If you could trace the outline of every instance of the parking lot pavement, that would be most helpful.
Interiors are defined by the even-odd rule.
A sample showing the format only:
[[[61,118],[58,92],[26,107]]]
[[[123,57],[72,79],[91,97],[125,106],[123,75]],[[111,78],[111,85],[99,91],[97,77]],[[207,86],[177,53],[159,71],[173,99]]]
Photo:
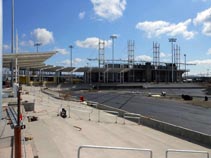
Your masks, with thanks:
[[[164,99],[157,98],[147,97],[147,93],[142,90],[140,91],[136,91],[136,93],[116,91],[107,91],[93,92],[80,94],[76,93],[77,96],[83,95],[85,99],[98,102],[109,106],[122,109],[131,112],[141,114],[145,116],[153,118],[169,123],[184,127],[193,130],[201,132],[206,134],[211,135],[211,108],[206,108],[192,105],[179,101]],[[197,90],[182,90],[187,94],[196,94]],[[178,95],[180,93],[176,90],[171,90],[171,92]],[[199,92],[201,96],[204,92]],[[157,90],[152,92],[156,94]]]

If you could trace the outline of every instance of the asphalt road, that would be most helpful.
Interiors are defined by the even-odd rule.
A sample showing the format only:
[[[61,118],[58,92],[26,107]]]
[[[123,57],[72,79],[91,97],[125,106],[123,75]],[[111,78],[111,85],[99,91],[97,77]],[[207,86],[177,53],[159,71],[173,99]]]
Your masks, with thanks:
[[[100,91],[98,92],[76,93],[73,95],[79,96],[83,95],[86,100],[94,101],[113,107],[125,110],[129,112],[142,114],[142,115],[166,122],[180,126],[197,131],[207,134],[211,135],[211,108],[206,108],[195,106],[172,100],[162,99],[145,96],[148,92],[153,93],[157,93],[162,91],[160,90],[142,90],[134,92],[120,91]],[[173,95],[190,94],[194,96],[199,96],[203,98],[204,94],[203,90],[196,89],[192,90],[166,90],[168,94]]]

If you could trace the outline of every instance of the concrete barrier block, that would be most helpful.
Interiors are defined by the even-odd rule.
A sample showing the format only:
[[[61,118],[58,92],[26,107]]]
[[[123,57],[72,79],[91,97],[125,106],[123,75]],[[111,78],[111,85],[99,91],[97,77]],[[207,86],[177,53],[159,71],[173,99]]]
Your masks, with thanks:
[[[35,105],[33,102],[24,102],[22,103],[26,112],[33,111],[34,111]]]

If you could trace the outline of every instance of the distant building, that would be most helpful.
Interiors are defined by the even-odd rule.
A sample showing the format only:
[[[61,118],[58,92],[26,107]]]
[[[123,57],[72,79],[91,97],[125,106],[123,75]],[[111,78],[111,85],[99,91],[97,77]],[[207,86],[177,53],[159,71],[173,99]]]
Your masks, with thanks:
[[[172,82],[172,64],[167,63],[163,65],[155,66],[151,64],[153,63],[147,62],[144,64],[136,64],[131,68],[126,64],[115,64],[113,69],[111,64],[109,64],[104,67],[105,68],[90,67],[88,71],[84,71],[84,79],[86,83],[96,82],[107,83],[117,82],[121,83],[128,82]],[[173,65],[173,82],[181,82],[182,80],[182,74],[186,71],[184,70],[178,70],[176,65],[174,63]],[[114,72],[114,81],[112,77],[112,76]]]
[[[176,64],[165,63],[155,66],[150,62],[146,62],[138,63],[131,65],[124,63],[105,64],[100,67],[66,67],[49,65],[45,65],[44,62],[52,56],[56,54],[56,52],[46,52],[44,53],[31,53],[9,54],[3,54],[3,67],[9,70],[10,68],[11,62],[16,60],[17,62],[16,66],[13,67],[14,71],[16,68],[18,73],[16,73],[12,74],[8,71],[5,71],[4,78],[7,79],[11,79],[11,75],[13,75],[19,83],[24,84],[49,84],[47,83],[57,84],[65,82],[75,83],[82,82],[91,84],[92,83],[121,83],[144,82],[182,82],[182,76],[185,71],[177,68]],[[83,74],[80,78],[73,74],[76,73],[81,73]],[[172,81],[172,76],[174,77]],[[172,74],[173,69],[173,76]]]

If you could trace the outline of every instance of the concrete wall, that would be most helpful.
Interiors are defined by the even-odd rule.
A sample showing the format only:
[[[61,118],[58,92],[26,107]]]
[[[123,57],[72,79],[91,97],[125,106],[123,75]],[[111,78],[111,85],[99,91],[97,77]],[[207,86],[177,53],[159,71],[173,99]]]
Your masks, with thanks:
[[[149,118],[147,118],[143,116],[141,116],[141,124],[158,130],[169,134],[183,138],[191,142],[193,142],[207,147],[211,148],[211,136],[206,134],[195,131],[179,126],[178,126],[164,122],[157,120]]]
[[[35,104],[32,102],[24,102],[22,103],[26,112],[30,111],[34,111],[35,106],[34,108]]]
[[[179,137],[191,142],[199,144],[206,147],[211,148],[211,135],[209,135],[195,131],[182,127],[171,124],[154,119],[150,118],[140,115],[141,123],[141,124],[152,128],[169,134]],[[119,112],[119,116],[122,117],[125,115],[123,114],[128,112],[123,110],[107,106],[105,105],[99,104],[98,103],[97,108],[103,110],[108,110],[115,111]],[[137,122],[137,119],[129,119],[132,121]],[[88,101],[88,105],[90,105],[89,103]]]

